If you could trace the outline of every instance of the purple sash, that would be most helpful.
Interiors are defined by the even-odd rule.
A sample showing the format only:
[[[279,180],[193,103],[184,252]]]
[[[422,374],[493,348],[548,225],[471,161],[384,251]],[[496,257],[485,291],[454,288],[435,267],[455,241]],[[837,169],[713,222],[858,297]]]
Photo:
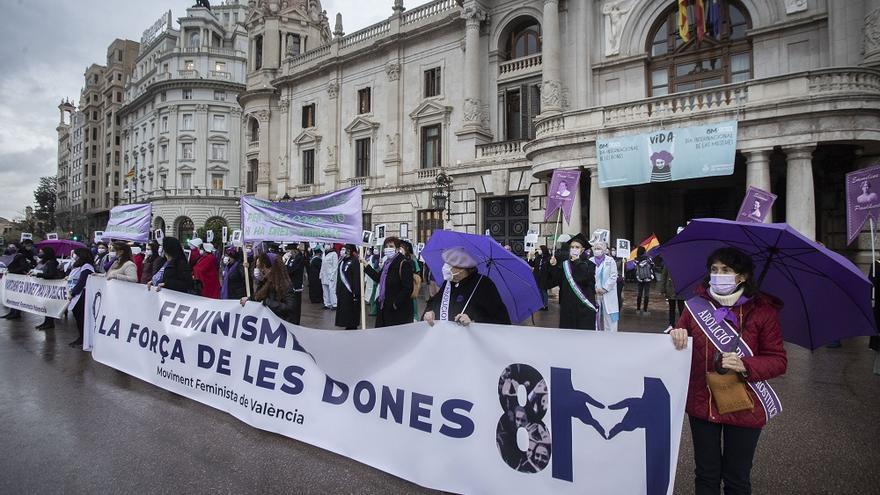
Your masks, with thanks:
[[[753,357],[754,353],[745,341],[740,339],[739,335],[727,320],[718,321],[714,315],[717,308],[709,301],[704,298],[697,296],[688,300],[685,304],[700,328],[714,346],[719,352],[736,352],[739,357]],[[781,402],[776,393],[766,381],[747,382],[762,404],[767,421],[779,414],[782,410]],[[730,351],[732,345],[736,348]]]

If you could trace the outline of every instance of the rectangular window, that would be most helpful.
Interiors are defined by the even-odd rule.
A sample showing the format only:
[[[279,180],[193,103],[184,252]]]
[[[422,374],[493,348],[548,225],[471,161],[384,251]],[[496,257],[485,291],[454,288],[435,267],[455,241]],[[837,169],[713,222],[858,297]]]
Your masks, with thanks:
[[[215,66],[214,70],[218,72],[225,72],[226,70],[226,63],[224,62],[215,62]]]
[[[181,176],[181,183],[180,187],[183,189],[190,189],[192,186],[192,174],[190,173],[182,173]]]
[[[224,189],[224,174],[212,174],[212,189],[219,190]]]
[[[314,184],[314,164],[315,152],[314,148],[309,150],[304,150],[303,153],[303,179],[302,177],[303,184]]]
[[[424,72],[424,93],[425,97],[433,97],[442,94],[441,85],[441,68],[437,67]]]
[[[181,130],[194,130],[193,114],[182,114],[182,123]]]
[[[211,143],[211,156],[212,160],[225,160],[225,154],[226,148],[225,144]]]
[[[184,70],[194,70],[194,61],[192,60],[186,60],[184,63]]]
[[[193,143],[182,143],[181,148],[181,152],[182,159],[186,160],[190,160],[194,159],[193,156]]]
[[[358,114],[364,114],[371,112],[371,88],[367,87],[362,89],[358,91]]]
[[[116,102],[121,102],[122,100],[122,93],[120,92],[116,92]]]
[[[184,89],[183,92],[183,99],[186,100],[192,100],[193,98],[193,90],[189,89]]]
[[[160,129],[161,127],[161,132],[168,132],[168,116],[163,116],[162,115]]]
[[[364,139],[360,139],[355,141],[356,149],[355,177],[368,177],[370,173],[370,158],[371,138],[366,138]]]
[[[217,101],[226,101],[226,93],[225,91],[215,90],[214,93],[214,100]]]
[[[160,146],[159,153],[159,157],[160,161],[167,161],[167,153],[168,147],[165,143]]]
[[[224,115],[217,114],[212,116],[212,130],[219,131],[227,131],[226,124],[226,116]]]
[[[422,127],[421,140],[421,168],[425,169],[432,168],[436,168],[441,166],[441,125],[437,125]]]
[[[164,174],[160,176],[161,184],[161,188],[165,189],[166,187],[167,189],[167,175]]]
[[[660,68],[662,69],[654,70],[651,74],[652,96],[660,96],[668,94],[668,68]]]
[[[302,128],[308,128],[315,127],[315,123],[316,109],[315,104],[310,104],[302,107],[302,115],[301,119],[302,123]]]
[[[160,93],[160,102],[166,102],[167,100],[167,93],[163,91],[163,92]]]

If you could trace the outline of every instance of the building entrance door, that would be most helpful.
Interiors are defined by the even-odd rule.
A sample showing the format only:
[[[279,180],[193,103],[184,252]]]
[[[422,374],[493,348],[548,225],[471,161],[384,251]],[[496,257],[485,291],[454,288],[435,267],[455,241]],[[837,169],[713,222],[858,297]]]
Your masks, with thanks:
[[[491,236],[502,245],[510,244],[513,252],[519,256],[524,256],[524,238],[528,230],[528,196],[510,196],[512,197],[489,198],[484,200],[484,227],[489,230]]]

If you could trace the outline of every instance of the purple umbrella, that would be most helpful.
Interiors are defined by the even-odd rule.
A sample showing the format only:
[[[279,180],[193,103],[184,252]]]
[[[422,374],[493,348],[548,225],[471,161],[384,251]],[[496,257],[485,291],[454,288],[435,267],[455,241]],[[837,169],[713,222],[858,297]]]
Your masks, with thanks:
[[[438,285],[442,284],[443,279],[437,279],[437,274],[441,274],[443,265],[442,254],[443,250],[453,247],[461,247],[476,260],[478,273],[488,277],[496,286],[503,302],[508,310],[511,322],[520,323],[544,306],[530,266],[524,260],[507,251],[491,237],[443,230],[434,231],[420,255],[426,262]]]
[[[57,257],[68,257],[72,251],[78,248],[86,248],[85,244],[76,241],[68,240],[59,239],[55,240],[45,240],[40,242],[35,245],[36,248],[49,247],[53,249]]]
[[[755,276],[761,290],[782,300],[785,304],[780,315],[783,337],[787,341],[812,350],[838,339],[873,335],[877,332],[871,304],[872,285],[869,279],[846,258],[810,240],[785,223],[769,224],[748,223],[716,219],[699,219],[691,221],[685,229],[662,246],[660,252],[674,282],[677,293],[689,298],[694,288],[703,282],[707,274],[705,261],[714,250],[723,247],[734,247],[749,255],[755,264]]]

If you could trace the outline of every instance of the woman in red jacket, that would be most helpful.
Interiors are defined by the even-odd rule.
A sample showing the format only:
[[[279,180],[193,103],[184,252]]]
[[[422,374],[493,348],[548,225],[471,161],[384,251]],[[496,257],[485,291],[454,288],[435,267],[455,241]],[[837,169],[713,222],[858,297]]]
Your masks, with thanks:
[[[220,278],[217,260],[213,253],[214,250],[211,244],[207,243],[200,246],[199,254],[193,266],[193,278],[201,282],[201,296],[216,299],[220,299]]]
[[[754,454],[762,427],[782,409],[778,398],[766,380],[785,374],[787,363],[779,320],[780,301],[772,296],[759,292],[754,281],[754,266],[750,257],[735,248],[722,248],[712,253],[707,261],[708,276],[704,285],[696,290],[696,296],[685,303],[687,308],[670,334],[677,349],[687,347],[687,336],[693,337],[692,365],[686,407],[691,426],[695,461],[695,494],[718,494],[723,480],[725,494],[751,494],[750,473]],[[717,397],[713,397],[706,378],[709,372],[724,375],[736,372],[752,404],[745,403],[735,412],[719,413]]]

